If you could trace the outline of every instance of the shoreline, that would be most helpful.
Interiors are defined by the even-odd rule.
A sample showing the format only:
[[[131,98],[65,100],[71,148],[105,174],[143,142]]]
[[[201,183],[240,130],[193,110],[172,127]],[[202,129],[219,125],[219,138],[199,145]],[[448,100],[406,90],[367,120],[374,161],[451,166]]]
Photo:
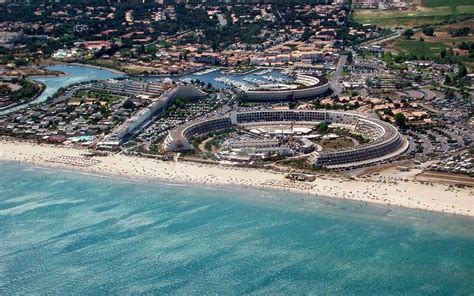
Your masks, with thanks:
[[[0,116],[4,112],[8,113],[9,109],[11,109],[19,106],[26,105],[30,104],[40,96],[45,91],[46,87],[47,86],[43,83],[39,81],[32,79],[27,79],[30,81],[38,85],[40,89],[39,89],[38,93],[33,96],[29,101],[25,102],[18,103],[11,105],[6,106],[4,107],[0,107]]]
[[[2,163],[23,166],[38,170],[54,173],[58,175],[64,173],[92,179],[99,178],[103,181],[109,180],[111,181],[131,183],[135,185],[158,186],[168,186],[177,188],[182,187],[201,189],[223,192],[234,193],[241,191],[259,194],[259,198],[262,198],[268,202],[285,200],[286,201],[308,202],[315,201],[323,202],[324,205],[332,207],[337,206],[345,207],[346,204],[339,204],[339,202],[347,202],[351,204],[355,207],[362,207],[380,211],[389,212],[400,210],[409,210],[414,211],[419,214],[423,213],[428,214],[447,215],[459,219],[465,219],[470,222],[474,216],[453,214],[444,212],[421,210],[423,209],[402,206],[393,204],[389,204],[374,202],[366,202],[361,200],[351,199],[344,199],[335,197],[311,194],[305,194],[301,192],[290,190],[284,190],[271,187],[253,186],[242,187],[241,185],[211,183],[196,183],[145,177],[135,177],[116,175],[105,173],[92,172],[78,168],[62,168],[30,163],[20,163],[12,161],[7,161],[0,159],[0,167]],[[247,200],[252,200],[256,197],[249,197],[245,196],[238,196]],[[285,194],[285,199],[272,195],[274,194]],[[400,217],[398,216],[386,215],[390,217]]]
[[[95,65],[90,63],[84,62],[82,63],[78,61],[55,60],[53,60],[55,59],[52,60],[42,61],[39,63],[39,67],[45,69],[48,67],[55,66],[66,66],[70,65],[75,66],[79,66],[90,67],[102,70],[107,70],[113,72],[117,74],[125,75],[129,75],[127,73],[119,70],[115,68],[108,67],[100,65]],[[66,76],[69,74],[63,72],[64,75],[56,75],[57,77]],[[47,75],[45,76],[40,76],[43,77],[51,77],[51,75]],[[57,72],[61,72],[63,71],[59,71]]]
[[[351,180],[345,178],[318,174],[315,182],[295,182],[284,178],[283,174],[261,169],[242,168],[225,165],[214,165],[190,162],[173,162],[141,157],[114,154],[92,158],[100,162],[85,167],[81,167],[63,163],[51,162],[52,157],[65,156],[80,159],[87,150],[73,147],[38,144],[0,139],[0,160],[24,163],[50,169],[59,169],[121,179],[125,181],[166,182],[176,184],[196,186],[202,185],[221,188],[232,185],[232,189],[268,189],[301,194],[309,198],[340,199],[387,205],[463,216],[474,217],[474,207],[473,188],[469,187],[459,188],[442,184],[429,184],[415,180],[392,180],[368,178]]]
[[[42,91],[38,94],[33,99],[28,102],[19,104],[5,108],[0,111],[0,116],[4,115],[32,106],[43,103],[52,99],[55,94],[58,93],[59,89],[54,92],[51,96],[42,101],[36,101],[40,96],[44,94],[48,87],[44,83],[39,80],[42,79],[49,79],[54,78],[67,77],[71,74],[61,71],[57,71],[62,73],[58,75],[32,75],[28,76],[28,79],[37,83],[41,83],[43,86]],[[127,74],[119,71],[110,69],[103,67],[85,64],[75,63],[58,63],[54,64],[44,65],[40,66],[45,69],[50,66],[75,66],[79,67],[92,68],[104,71],[108,71],[115,74],[120,75],[123,77],[127,77]],[[75,83],[65,86],[66,90],[74,85],[90,82],[88,81],[81,82]]]
[[[104,70],[112,72],[116,74],[127,76],[131,75],[127,73],[119,70],[115,68],[108,67],[86,63],[74,62],[70,62],[72,63],[63,63],[63,65],[69,66],[67,65],[79,66],[90,67],[95,68],[100,70]]]
[[[39,75],[30,75],[26,77],[33,79],[32,80],[36,79],[47,78],[65,77],[70,75],[64,72],[60,71],[62,73],[52,75],[54,74],[48,75],[49,74]]]

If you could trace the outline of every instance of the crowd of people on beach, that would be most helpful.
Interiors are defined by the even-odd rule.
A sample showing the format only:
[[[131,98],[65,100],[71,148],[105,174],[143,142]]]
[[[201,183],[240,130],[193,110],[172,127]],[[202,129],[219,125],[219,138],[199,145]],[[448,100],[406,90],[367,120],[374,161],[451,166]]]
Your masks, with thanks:
[[[397,206],[433,211],[473,216],[472,204],[473,188],[460,188],[443,184],[430,184],[413,179],[401,178],[386,178],[379,175],[374,177],[354,178],[324,173],[316,174],[316,180],[312,182],[304,182],[285,179],[283,172],[268,169],[239,167],[223,164],[219,165],[180,161],[165,161],[135,156],[115,154],[104,156],[99,159],[95,157],[84,157],[84,150],[68,147],[59,147],[48,145],[39,145],[31,143],[5,142],[0,142],[2,153],[2,159],[20,161],[54,168],[79,170],[96,174],[127,179],[136,179],[151,182],[164,182],[183,183],[189,185],[211,185],[222,189],[233,188],[275,189],[282,191],[298,193],[315,197],[332,197]]]
[[[88,157],[83,157],[69,156],[63,155],[61,156],[53,157],[48,160],[49,162],[65,164],[70,165],[77,167],[89,167],[100,163],[102,161]]]

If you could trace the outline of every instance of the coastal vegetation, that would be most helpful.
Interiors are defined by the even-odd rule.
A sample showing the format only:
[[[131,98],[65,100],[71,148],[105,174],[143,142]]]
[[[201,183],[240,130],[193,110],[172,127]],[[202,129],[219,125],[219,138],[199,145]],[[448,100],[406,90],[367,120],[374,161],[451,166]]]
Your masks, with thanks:
[[[0,81],[0,98],[6,99],[1,102],[6,105],[24,103],[30,101],[34,97],[39,94],[42,89],[41,84],[25,79],[19,79],[15,78],[7,81]]]

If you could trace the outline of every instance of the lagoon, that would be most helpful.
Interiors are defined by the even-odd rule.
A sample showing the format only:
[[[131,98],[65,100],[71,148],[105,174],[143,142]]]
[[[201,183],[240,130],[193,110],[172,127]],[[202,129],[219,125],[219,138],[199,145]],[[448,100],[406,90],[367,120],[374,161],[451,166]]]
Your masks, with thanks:
[[[63,65],[48,66],[46,69],[60,71],[66,74],[62,76],[31,77],[32,80],[38,81],[44,84],[45,88],[42,94],[32,101],[27,104],[20,105],[0,112],[0,115],[16,111],[24,108],[30,105],[44,102],[56,93],[60,88],[69,86],[73,84],[96,80],[106,80],[106,79],[123,77],[124,75],[117,72],[102,68],[72,64],[61,64]]]
[[[115,78],[127,77],[128,75],[104,68],[92,66],[76,64],[60,64],[62,65],[47,66],[46,68],[50,70],[62,71],[66,75],[60,76],[30,77],[32,79],[41,82],[46,86],[43,93],[30,103],[17,106],[0,112],[0,115],[2,115],[23,109],[33,104],[41,103],[46,101],[51,97],[61,88],[65,88],[74,84],[79,83],[97,80],[105,80]],[[263,79],[261,75],[257,75],[253,72],[247,74],[241,75],[232,74],[226,75],[221,74],[219,70],[203,75],[190,74],[179,76],[162,76],[158,77],[154,76],[132,77],[138,79],[149,81],[161,81],[165,79],[170,79],[177,81],[184,79],[197,79],[207,84],[210,83],[217,89],[228,87],[228,86],[214,79],[218,77],[224,77],[241,82],[245,84],[252,85],[244,81],[244,78],[253,78],[262,80],[270,83],[270,81]],[[292,79],[285,75],[278,70],[273,70],[264,75],[272,76],[276,78]]]

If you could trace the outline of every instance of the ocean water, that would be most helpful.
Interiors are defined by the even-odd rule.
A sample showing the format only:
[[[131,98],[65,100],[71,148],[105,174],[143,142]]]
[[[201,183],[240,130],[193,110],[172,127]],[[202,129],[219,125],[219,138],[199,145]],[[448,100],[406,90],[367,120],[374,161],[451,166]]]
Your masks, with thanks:
[[[200,294],[337,294],[368,295],[407,294],[468,295],[474,293],[474,219],[330,199],[309,199],[305,196],[270,191],[211,188],[118,180],[2,162],[0,166],[0,295],[46,294],[67,295],[136,294],[140,293],[189,295]]]

